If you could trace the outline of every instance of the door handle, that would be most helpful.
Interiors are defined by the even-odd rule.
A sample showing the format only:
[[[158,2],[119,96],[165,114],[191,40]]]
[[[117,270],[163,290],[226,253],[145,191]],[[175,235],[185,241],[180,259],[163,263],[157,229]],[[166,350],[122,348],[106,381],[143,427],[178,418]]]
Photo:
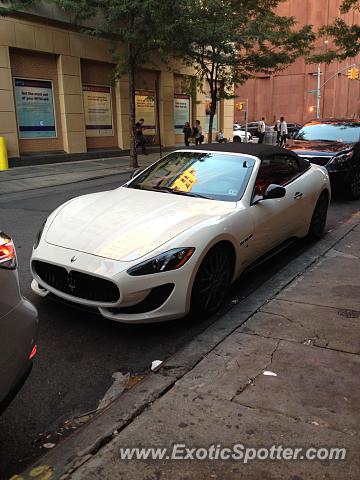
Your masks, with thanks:
[[[302,197],[303,193],[299,192],[296,192],[293,198],[296,199],[298,199]]]

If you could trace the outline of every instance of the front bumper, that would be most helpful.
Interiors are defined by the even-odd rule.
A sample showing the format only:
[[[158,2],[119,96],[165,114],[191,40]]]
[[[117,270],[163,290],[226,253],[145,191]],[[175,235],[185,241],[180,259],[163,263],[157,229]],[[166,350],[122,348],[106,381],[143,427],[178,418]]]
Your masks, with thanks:
[[[33,291],[44,298],[49,292],[58,297],[77,304],[97,309],[103,317],[116,321],[126,323],[141,323],[156,322],[178,318],[186,315],[190,308],[190,297],[196,260],[192,258],[182,267],[177,270],[141,276],[131,276],[125,271],[139,261],[135,262],[120,262],[80,252],[74,252],[64,248],[41,242],[39,246],[33,253],[31,261],[31,269],[34,280],[31,285]],[[44,281],[36,272],[34,261],[36,260],[63,267],[69,272],[74,271],[113,282],[119,288],[119,300],[111,302],[96,301],[77,297],[55,288]],[[71,263],[71,259],[76,254],[76,262]]]
[[[342,190],[347,187],[350,180],[352,169],[351,165],[347,162],[343,164],[334,164],[328,163],[326,166],[329,176],[331,183],[331,187],[333,191],[338,191]]]

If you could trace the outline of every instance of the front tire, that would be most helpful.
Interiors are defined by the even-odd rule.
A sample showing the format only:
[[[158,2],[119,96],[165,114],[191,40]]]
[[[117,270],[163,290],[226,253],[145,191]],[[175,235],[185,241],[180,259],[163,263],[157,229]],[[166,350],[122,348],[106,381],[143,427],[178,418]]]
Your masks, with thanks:
[[[236,136],[234,137],[233,138],[233,142],[240,143],[241,143],[241,137],[237,136]]]
[[[311,240],[318,240],[322,238],[324,234],[326,224],[329,199],[327,192],[323,192],[320,196],[316,204],[312,217],[309,229],[308,236]]]
[[[192,291],[191,306],[191,310],[196,313],[208,316],[215,313],[221,306],[224,301],[231,282],[233,269],[232,257],[224,247],[219,245],[210,250],[203,260],[196,275]]]
[[[358,199],[360,196],[360,168],[355,168],[353,171],[347,187],[347,192],[346,192],[348,197],[353,200]]]

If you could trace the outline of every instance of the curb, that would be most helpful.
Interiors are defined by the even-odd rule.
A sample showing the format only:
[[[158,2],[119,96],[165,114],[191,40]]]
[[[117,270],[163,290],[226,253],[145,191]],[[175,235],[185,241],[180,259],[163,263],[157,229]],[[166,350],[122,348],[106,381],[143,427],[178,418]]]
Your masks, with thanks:
[[[212,350],[257,312],[262,306],[270,301],[297,278],[301,276],[360,223],[355,214],[351,219],[325,236],[323,240],[313,245],[287,265],[241,302],[218,315],[209,327],[168,359],[157,373],[150,373],[139,383],[130,390],[125,392],[99,414],[82,427],[63,440],[59,445],[39,459],[16,479],[27,480],[32,479],[42,471],[48,473],[47,478],[65,480],[78,468],[93,456],[116,436],[120,430],[125,428],[153,402],[165,394],[176,382],[193,368]]]

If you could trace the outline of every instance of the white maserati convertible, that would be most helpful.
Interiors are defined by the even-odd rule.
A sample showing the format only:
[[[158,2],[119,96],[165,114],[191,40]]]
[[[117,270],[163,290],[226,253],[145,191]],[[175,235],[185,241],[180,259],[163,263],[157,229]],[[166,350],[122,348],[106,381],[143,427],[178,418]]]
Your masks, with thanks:
[[[277,147],[253,144],[229,143],[182,149],[170,153],[115,190],[85,195],[73,199],[62,205],[51,214],[37,235],[31,260],[32,290],[43,297],[50,293],[67,300],[97,309],[106,318],[121,322],[140,323],[165,320],[184,316],[191,308],[202,314],[213,314],[224,301],[227,288],[243,271],[258,259],[291,239],[309,236],[320,239],[324,231],[330,196],[329,178],[325,169],[300,158],[293,152]]]

